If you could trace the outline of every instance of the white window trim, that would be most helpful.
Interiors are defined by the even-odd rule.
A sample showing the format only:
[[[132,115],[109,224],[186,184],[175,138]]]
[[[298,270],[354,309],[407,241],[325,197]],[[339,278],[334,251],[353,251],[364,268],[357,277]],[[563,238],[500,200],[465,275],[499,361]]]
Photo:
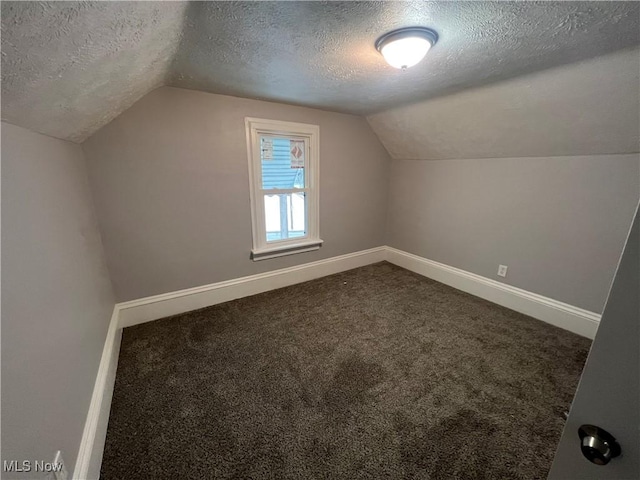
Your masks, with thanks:
[[[315,125],[247,117],[245,121],[247,145],[250,186],[250,195],[252,226],[252,237],[253,247],[251,251],[251,258],[255,261],[287,255],[311,251],[319,249],[323,242],[320,238],[319,221],[319,127]],[[259,138],[260,134],[303,137],[308,140],[309,150],[307,154],[309,168],[305,169],[306,185],[305,189],[307,206],[306,225],[307,233],[306,237],[275,241],[267,243],[266,236],[265,216],[261,177],[261,161],[259,145]]]

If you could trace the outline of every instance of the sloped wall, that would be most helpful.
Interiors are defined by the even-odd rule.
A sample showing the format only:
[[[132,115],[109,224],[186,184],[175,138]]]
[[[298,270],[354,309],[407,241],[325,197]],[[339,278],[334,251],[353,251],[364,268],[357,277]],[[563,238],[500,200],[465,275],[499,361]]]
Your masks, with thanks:
[[[165,82],[180,40],[185,19],[190,2],[65,2],[5,1],[0,4],[2,23],[2,120],[48,135],[79,143],[131,106],[144,95]]]
[[[57,450],[61,450],[69,473],[74,468],[109,323],[115,302],[112,291],[92,202],[81,146],[34,133],[2,122],[2,457],[2,461],[22,460],[52,462]],[[22,474],[3,472],[2,478],[35,478],[35,471]]]
[[[390,179],[387,244],[396,248],[593,311],[600,314],[640,195],[639,138],[640,128],[640,50],[634,49],[434,100],[400,108],[367,118],[393,158]],[[508,275],[504,279],[496,275],[499,264],[509,265]]]
[[[575,64],[571,64],[456,94],[397,108],[366,117],[369,123],[394,159],[434,160],[441,159],[529,157],[545,157],[571,155],[591,155],[638,152],[640,139],[640,49],[635,48]]]
[[[151,93],[83,144],[113,283],[119,302],[216,282],[313,261],[383,245],[386,220],[389,156],[362,117],[167,87],[163,87]],[[319,251],[255,262],[248,258],[252,244],[247,152],[244,120],[247,116],[320,125],[320,236],[325,242]]]

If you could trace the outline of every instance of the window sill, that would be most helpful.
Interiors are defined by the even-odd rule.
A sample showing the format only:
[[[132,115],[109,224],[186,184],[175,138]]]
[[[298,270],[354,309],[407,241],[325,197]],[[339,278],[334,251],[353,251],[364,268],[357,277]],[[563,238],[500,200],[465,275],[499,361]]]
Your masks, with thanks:
[[[318,250],[321,246],[324,240],[318,239],[316,240],[307,240],[299,243],[276,246],[259,249],[255,249],[251,251],[251,259],[254,261],[258,261],[289,255],[313,251]]]

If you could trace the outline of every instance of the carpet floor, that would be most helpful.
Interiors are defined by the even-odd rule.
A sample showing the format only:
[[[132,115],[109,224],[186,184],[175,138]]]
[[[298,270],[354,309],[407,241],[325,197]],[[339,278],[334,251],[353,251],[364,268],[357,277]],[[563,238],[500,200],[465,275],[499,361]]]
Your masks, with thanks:
[[[101,479],[545,479],[564,424],[562,413],[569,408],[591,341],[384,262],[331,276],[124,329],[101,474]]]

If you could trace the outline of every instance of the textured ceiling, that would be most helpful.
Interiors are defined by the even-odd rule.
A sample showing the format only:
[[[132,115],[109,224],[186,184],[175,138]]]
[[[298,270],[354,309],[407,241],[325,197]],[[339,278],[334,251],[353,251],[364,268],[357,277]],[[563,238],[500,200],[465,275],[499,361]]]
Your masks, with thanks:
[[[304,105],[357,114],[370,114],[406,104],[527,73],[608,53],[640,43],[640,4],[632,2],[417,2],[2,2],[2,119],[59,138],[81,142],[156,86],[168,85]],[[404,72],[389,67],[373,47],[376,38],[393,28],[420,24],[437,30],[441,38],[422,63]]]
[[[3,2],[1,3],[2,25],[2,120],[54,137],[80,142],[128,108],[146,93],[165,83],[169,67],[178,47],[187,5],[183,3],[137,2]]]
[[[367,120],[391,156],[396,159],[428,160],[482,158],[537,157],[631,153],[640,152],[640,49],[632,48],[573,64],[565,65],[481,87],[396,108],[368,116]]]

